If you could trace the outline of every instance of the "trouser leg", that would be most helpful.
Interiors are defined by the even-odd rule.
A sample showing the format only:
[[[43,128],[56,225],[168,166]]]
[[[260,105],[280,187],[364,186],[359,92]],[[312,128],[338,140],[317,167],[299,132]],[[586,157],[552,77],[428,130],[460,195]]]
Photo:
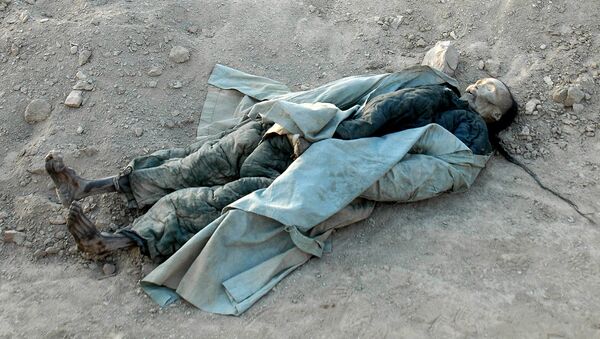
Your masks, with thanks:
[[[252,121],[244,125],[219,139],[205,144],[196,151],[183,158],[173,159],[155,167],[133,170],[128,176],[132,193],[139,207],[152,204],[171,192],[185,188],[221,185],[239,178],[241,165],[251,152],[257,147],[266,129],[264,124]]]
[[[254,177],[240,179],[216,188],[203,187],[182,189],[167,195],[154,204],[146,214],[136,220],[131,227],[120,232],[134,240],[141,247],[143,252],[151,257],[168,257],[176,251],[194,235],[220,216],[222,209],[231,203],[256,190],[268,187],[273,179]]]

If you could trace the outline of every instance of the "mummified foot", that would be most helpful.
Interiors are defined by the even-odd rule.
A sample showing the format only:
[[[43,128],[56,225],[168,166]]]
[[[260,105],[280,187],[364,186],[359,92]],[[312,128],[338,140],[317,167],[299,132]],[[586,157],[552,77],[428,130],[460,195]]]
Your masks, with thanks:
[[[84,181],[81,177],[79,177],[73,169],[64,165],[62,153],[56,151],[50,151],[45,158],[45,169],[52,179],[55,185],[57,194],[62,204],[66,207],[70,205],[72,201],[79,199],[83,189]]]
[[[120,234],[104,234],[100,233],[94,224],[85,216],[79,203],[77,202],[72,202],[69,212],[67,223],[68,230],[73,236],[80,251],[102,256],[107,255],[111,252],[123,248],[133,247],[136,244],[129,238]]]
[[[47,172],[51,177],[56,187],[57,194],[62,204],[66,207],[70,205],[72,201],[80,199],[90,195],[115,192],[117,191],[115,184],[115,180],[123,187],[128,186],[128,177],[110,177],[99,179],[90,180],[82,178],[71,168],[64,165],[62,154],[56,151],[51,151],[46,157],[45,167]]]

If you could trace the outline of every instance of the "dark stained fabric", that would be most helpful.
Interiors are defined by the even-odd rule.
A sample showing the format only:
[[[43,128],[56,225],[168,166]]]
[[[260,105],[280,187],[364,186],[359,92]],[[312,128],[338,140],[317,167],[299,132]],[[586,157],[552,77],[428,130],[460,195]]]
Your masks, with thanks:
[[[464,101],[460,100],[455,92],[445,85],[431,85],[412,88],[408,88],[375,97],[366,105],[364,109],[341,123],[336,130],[335,137],[343,139],[354,139],[372,136],[379,136],[411,128],[421,127],[431,123],[437,123],[452,133],[476,154],[483,155],[491,153],[492,148],[488,138],[487,128],[485,122],[478,113],[472,111]]]

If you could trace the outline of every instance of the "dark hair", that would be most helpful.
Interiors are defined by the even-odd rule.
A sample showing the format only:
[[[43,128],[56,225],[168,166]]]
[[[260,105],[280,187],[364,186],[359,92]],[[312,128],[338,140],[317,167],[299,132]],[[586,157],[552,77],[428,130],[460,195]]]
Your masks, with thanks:
[[[488,135],[490,142],[494,149],[508,161],[520,167],[524,170],[536,181],[539,186],[567,203],[579,214],[593,224],[597,224],[594,220],[589,217],[589,213],[582,212],[578,205],[555,190],[543,184],[537,175],[527,166],[507,152],[503,145],[500,142],[499,133],[509,127],[514,121],[518,113],[518,104],[507,85],[502,82],[507,89],[511,98],[512,102],[511,106],[498,121],[487,123]]]

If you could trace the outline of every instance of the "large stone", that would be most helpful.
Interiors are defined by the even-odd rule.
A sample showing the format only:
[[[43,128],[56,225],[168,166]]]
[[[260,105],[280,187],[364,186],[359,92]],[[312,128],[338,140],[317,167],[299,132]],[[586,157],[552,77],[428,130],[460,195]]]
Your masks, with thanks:
[[[436,45],[427,52],[422,62],[422,65],[427,65],[431,67],[439,70],[451,76],[453,76],[458,64],[459,60],[459,53],[453,45],[451,41],[438,41]]]
[[[46,120],[49,116],[51,112],[51,106],[49,102],[43,99],[35,99],[29,103],[25,110],[24,117],[25,121],[31,124],[32,123],[38,122]]]
[[[568,107],[572,106],[575,104],[579,103],[584,99],[585,95],[583,91],[576,87],[570,87],[568,90],[566,98],[564,102],[564,105]]]
[[[190,53],[188,49],[184,47],[180,46],[174,46],[171,50],[169,55],[169,59],[174,62],[177,63],[183,63],[189,60],[190,58]]]

